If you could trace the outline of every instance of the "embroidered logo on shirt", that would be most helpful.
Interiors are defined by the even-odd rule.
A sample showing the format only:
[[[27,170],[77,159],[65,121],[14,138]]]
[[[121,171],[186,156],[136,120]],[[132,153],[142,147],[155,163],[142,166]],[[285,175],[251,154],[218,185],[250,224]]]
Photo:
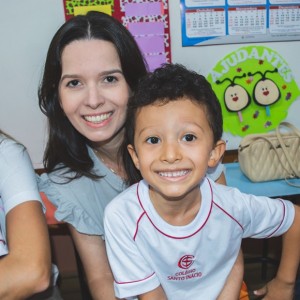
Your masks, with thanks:
[[[202,277],[202,272],[198,272],[196,268],[192,269],[189,269],[193,264],[195,260],[195,257],[192,255],[183,255],[179,260],[177,264],[179,268],[183,269],[173,275],[167,277],[168,280],[173,281],[182,281],[192,279],[198,277],[198,278]]]
[[[178,266],[182,269],[188,269],[194,262],[194,256],[192,255],[184,255],[183,258],[182,256],[178,262]]]

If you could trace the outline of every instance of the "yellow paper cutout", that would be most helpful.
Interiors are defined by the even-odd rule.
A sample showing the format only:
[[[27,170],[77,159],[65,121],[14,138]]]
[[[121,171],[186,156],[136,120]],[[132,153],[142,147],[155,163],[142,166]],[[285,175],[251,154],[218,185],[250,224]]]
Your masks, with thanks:
[[[111,5],[91,5],[89,6],[78,6],[74,7],[74,16],[79,15],[84,15],[89,11],[96,11],[105,13],[111,16],[112,14],[112,9]]]

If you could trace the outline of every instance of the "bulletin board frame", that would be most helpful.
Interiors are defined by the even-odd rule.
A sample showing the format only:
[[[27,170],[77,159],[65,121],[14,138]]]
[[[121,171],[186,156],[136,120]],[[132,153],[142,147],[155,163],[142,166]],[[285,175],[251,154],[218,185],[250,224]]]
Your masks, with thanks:
[[[285,41],[293,41],[300,40],[300,1],[290,0],[214,0],[210,1],[206,0],[180,0],[182,32],[182,47],[190,46],[228,44]]]

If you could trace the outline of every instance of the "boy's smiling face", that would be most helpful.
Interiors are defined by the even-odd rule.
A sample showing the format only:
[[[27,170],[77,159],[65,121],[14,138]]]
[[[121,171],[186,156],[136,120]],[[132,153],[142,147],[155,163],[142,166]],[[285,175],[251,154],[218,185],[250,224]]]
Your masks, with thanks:
[[[213,141],[213,134],[206,117],[205,111],[202,106],[186,98],[182,98],[162,105],[160,103],[143,107],[138,110],[136,117],[136,123],[134,139],[134,146],[129,144],[128,149],[136,167],[139,169],[144,179],[149,183],[152,195],[154,193],[156,199],[161,198],[168,200],[180,200],[187,196],[199,197],[199,184],[206,173],[208,166],[212,167],[216,165],[223,153],[225,147],[219,145],[214,148]]]

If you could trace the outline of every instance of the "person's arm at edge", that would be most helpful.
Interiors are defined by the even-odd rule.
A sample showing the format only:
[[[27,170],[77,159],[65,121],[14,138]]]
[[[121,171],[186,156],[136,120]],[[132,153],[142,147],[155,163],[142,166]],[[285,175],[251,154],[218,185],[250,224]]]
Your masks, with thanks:
[[[100,236],[90,235],[79,233],[73,226],[69,225],[70,231],[76,248],[78,252],[83,265],[86,276],[87,281],[91,294],[94,300],[113,300],[117,299],[114,294],[113,281],[113,277],[112,272],[109,265],[107,256],[106,252],[105,243]]]
[[[0,259],[0,299],[25,299],[34,294],[43,291],[49,286],[51,273],[51,259],[50,246],[47,225],[42,209],[41,203],[37,201],[28,201],[18,205],[9,211],[6,217],[7,227],[7,238],[9,250],[9,254]]]
[[[243,254],[240,248],[240,250],[238,256],[234,265],[229,275],[228,276],[224,286],[220,294],[217,299],[218,300],[228,300],[239,299],[240,294],[243,281],[244,266],[243,255]]]
[[[266,300],[273,299],[271,300],[282,299],[293,299],[294,287],[300,260],[300,207],[295,205],[295,217],[294,221],[292,225],[289,229],[282,237],[283,240],[281,258],[280,262],[275,278],[269,282],[262,288],[253,292],[256,295],[265,295],[263,299]]]

